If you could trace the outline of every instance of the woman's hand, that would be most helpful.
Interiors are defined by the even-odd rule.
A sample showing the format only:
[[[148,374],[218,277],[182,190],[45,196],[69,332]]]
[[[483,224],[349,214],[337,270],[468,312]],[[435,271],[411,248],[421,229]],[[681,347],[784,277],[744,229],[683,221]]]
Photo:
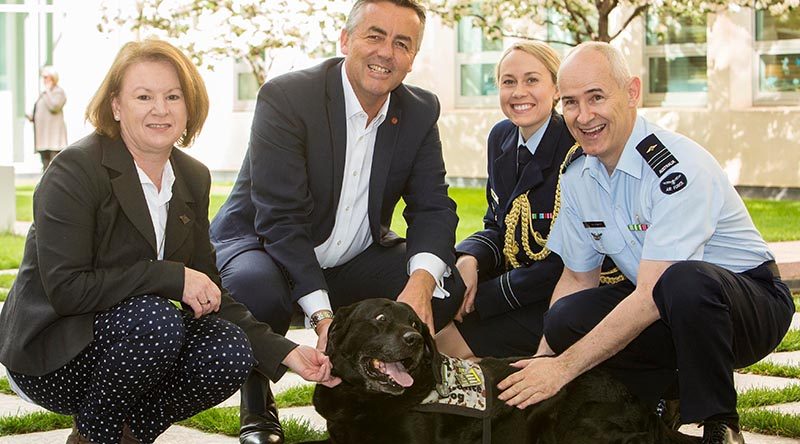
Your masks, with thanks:
[[[319,383],[327,387],[333,387],[337,385],[341,382],[341,378],[331,375],[332,365],[330,358],[318,350],[309,346],[301,345],[291,351],[281,362],[307,381]]]
[[[478,281],[478,263],[476,257],[469,255],[462,255],[457,259],[456,266],[461,276],[466,288],[462,305],[454,318],[457,322],[462,322],[464,317],[468,314],[474,311],[474,304],[477,291]]]
[[[196,318],[218,311],[221,303],[221,292],[218,286],[205,274],[187,267],[185,267],[185,276],[183,294],[181,301],[190,306],[194,313]]]

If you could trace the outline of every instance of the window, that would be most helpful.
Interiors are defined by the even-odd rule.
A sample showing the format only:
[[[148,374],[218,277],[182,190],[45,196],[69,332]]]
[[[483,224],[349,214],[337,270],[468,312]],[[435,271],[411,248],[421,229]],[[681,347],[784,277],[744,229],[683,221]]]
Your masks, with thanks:
[[[756,65],[754,70],[755,80],[755,93],[754,102],[758,104],[788,104],[797,105],[800,101],[800,9],[795,9],[777,16],[761,10],[755,12],[755,33]]]
[[[503,48],[502,39],[489,39],[480,27],[474,25],[471,17],[465,17],[457,24],[457,32],[458,33],[456,63],[458,67],[456,83],[457,87],[456,104],[463,107],[484,106],[496,106],[497,87],[494,77],[495,63],[499,58]]]
[[[689,18],[663,18],[649,13],[646,20],[646,42],[645,49],[646,69],[644,79],[646,85],[644,102],[646,106],[704,106],[707,102],[707,45],[706,41],[707,33],[706,18],[693,19]]]
[[[0,117],[0,162],[24,162],[33,149],[26,149],[26,141],[32,142],[28,129],[25,125],[26,120],[25,115],[38,95],[40,87],[39,69],[46,65],[54,64],[54,43],[58,38],[56,19],[59,11],[52,0],[0,0]],[[56,65],[56,69],[64,68]]]
[[[234,74],[235,92],[233,108],[234,111],[250,111],[255,109],[255,103],[260,86],[252,69],[246,61],[238,59],[234,63]]]

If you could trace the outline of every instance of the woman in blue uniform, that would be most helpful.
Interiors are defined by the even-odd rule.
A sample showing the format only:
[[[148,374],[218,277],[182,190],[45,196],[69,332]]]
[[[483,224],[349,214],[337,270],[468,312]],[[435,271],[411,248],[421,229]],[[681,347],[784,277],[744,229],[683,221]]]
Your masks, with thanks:
[[[457,245],[457,267],[467,287],[463,304],[454,321],[438,333],[436,339],[440,351],[450,356],[465,358],[492,356],[498,357],[530,355],[536,352],[542,333],[543,314],[548,308],[551,294],[563,268],[562,260],[544,246],[560,203],[558,184],[561,170],[575,154],[574,140],[565,126],[563,118],[553,109],[559,98],[556,83],[556,76],[560,63],[557,53],[545,44],[537,42],[518,42],[506,50],[497,65],[496,74],[501,109],[507,118],[494,126],[488,138],[488,179],[486,191],[488,207],[484,220],[484,228]]]

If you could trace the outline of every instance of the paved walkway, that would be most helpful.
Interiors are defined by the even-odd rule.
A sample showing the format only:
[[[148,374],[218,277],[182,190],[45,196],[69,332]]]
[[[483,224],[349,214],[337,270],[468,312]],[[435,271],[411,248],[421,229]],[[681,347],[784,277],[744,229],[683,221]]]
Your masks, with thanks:
[[[770,247],[775,255],[783,278],[795,289],[800,289],[800,241],[790,242],[771,243]],[[205,433],[180,426],[174,426],[156,440],[156,444],[185,444],[189,443],[216,444],[238,444],[237,438]],[[57,430],[55,431],[5,437],[0,437],[0,444],[63,444],[70,430]],[[736,374],[735,381],[738,392],[756,387],[778,388],[800,384],[800,380],[793,379]],[[0,394],[0,416],[18,415],[40,410],[37,406],[26,403],[14,396]],[[282,418],[293,416],[308,420],[313,427],[324,428],[326,422],[310,407],[281,409],[280,413]],[[797,444],[799,440],[786,438],[745,433],[747,444]],[[800,352],[773,353],[764,359],[773,362],[800,366]],[[312,330],[291,330],[287,336],[296,342],[315,346],[316,337]],[[274,385],[274,391],[278,393],[292,386],[305,383],[302,379],[290,372]],[[800,415],[800,403],[794,403],[767,407],[781,412]],[[686,434],[700,435],[702,430],[693,425],[686,425],[680,430]],[[23,235],[27,233],[30,223],[17,222],[15,232]],[[220,405],[226,406],[238,406],[239,397],[238,392]],[[800,330],[800,314],[796,314],[791,328]],[[5,376],[5,369],[0,366],[0,376]]]
[[[156,444],[235,444],[239,442],[236,438],[202,432],[179,426],[174,426],[156,440]],[[777,388],[800,384],[800,380],[795,379],[735,374],[736,389],[740,392],[754,387]],[[55,431],[5,437],[0,438],[0,444],[63,444],[70,431],[65,429]],[[0,416],[23,414],[41,409],[25,402],[14,396],[0,394]],[[313,427],[325,428],[325,421],[310,407],[281,409],[280,414],[283,419],[291,416],[308,420]],[[745,433],[746,443],[751,444],[797,444],[799,440],[787,438]],[[764,359],[776,363],[800,365],[800,352],[773,353]],[[314,346],[317,338],[312,330],[290,330],[287,336],[294,341]],[[292,386],[306,383],[295,374],[287,373],[274,387],[274,391],[278,393]],[[800,414],[800,403],[794,403],[767,407],[771,409],[790,414]],[[689,434],[701,436],[702,430],[693,425],[684,425],[680,431]],[[220,405],[227,406],[237,406],[239,398],[238,392]],[[800,329],[800,314],[795,314],[791,329]],[[0,366],[0,375],[5,375],[5,370]]]

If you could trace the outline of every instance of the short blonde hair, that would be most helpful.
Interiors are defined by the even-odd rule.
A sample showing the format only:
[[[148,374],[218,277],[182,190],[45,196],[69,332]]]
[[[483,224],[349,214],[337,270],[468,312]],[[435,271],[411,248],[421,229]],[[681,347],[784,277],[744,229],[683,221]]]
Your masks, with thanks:
[[[59,79],[59,75],[57,71],[51,66],[47,65],[49,66],[44,66],[41,70],[41,77],[49,77],[53,80],[53,84],[58,84]]]
[[[137,63],[145,61],[165,61],[175,67],[183,94],[187,110],[187,125],[184,133],[176,143],[182,147],[190,146],[202,128],[208,113],[209,105],[208,95],[204,82],[195,66],[183,52],[174,46],[164,41],[156,39],[128,42],[121,48],[99,88],[87,107],[85,117],[96,129],[99,133],[115,139],[120,136],[120,123],[113,118],[112,100],[119,94],[123,78],[128,68]]]
[[[550,74],[553,84],[557,86],[557,75],[561,62],[559,55],[555,50],[545,43],[536,41],[523,41],[521,42],[516,42],[504,51],[497,63],[495,67],[495,81],[499,86],[500,78],[500,67],[504,59],[514,51],[521,51],[532,55],[542,63]],[[554,101],[554,106],[558,103],[557,97]]]

